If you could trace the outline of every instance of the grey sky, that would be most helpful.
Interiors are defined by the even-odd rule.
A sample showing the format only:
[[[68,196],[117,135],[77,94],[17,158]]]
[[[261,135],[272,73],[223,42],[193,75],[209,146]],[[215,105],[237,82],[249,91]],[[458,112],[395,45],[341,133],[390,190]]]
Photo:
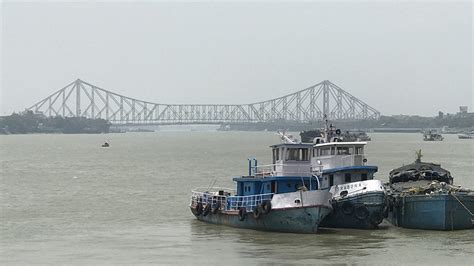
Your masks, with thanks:
[[[249,103],[281,96],[302,89],[326,79],[331,81],[385,114],[417,114],[433,116],[440,110],[451,113],[457,112],[459,105],[467,105],[473,111],[473,53],[472,3],[468,1],[463,3],[366,3],[323,3],[198,3],[130,2],[86,3],[70,2],[22,3],[2,2],[1,65],[1,115],[26,108],[78,78],[112,91],[135,98],[161,103]]]

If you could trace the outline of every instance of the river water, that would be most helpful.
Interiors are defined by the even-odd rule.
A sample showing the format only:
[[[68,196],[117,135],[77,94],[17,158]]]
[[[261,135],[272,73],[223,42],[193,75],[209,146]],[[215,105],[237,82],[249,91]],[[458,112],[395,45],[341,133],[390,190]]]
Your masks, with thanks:
[[[256,156],[260,163],[270,163],[270,150],[268,146],[279,142],[278,136],[270,132],[157,132],[98,135],[20,135],[0,136],[0,234],[0,264],[171,264],[184,265],[221,264],[232,265],[253,264],[392,264],[470,264],[474,259],[474,230],[445,232],[403,229],[390,226],[385,220],[379,230],[360,230],[338,229],[323,230],[314,235],[262,232],[207,224],[196,220],[188,208],[190,191],[194,187],[211,185],[233,187],[232,177],[247,173],[247,157]],[[445,135],[444,142],[423,142],[421,134],[374,134],[366,149],[369,163],[380,167],[376,178],[386,181],[389,170],[415,160],[415,150],[422,148],[425,161],[437,162],[452,172],[456,184],[474,188],[474,140],[460,140],[454,135]],[[110,141],[111,148],[100,148],[105,139]]]

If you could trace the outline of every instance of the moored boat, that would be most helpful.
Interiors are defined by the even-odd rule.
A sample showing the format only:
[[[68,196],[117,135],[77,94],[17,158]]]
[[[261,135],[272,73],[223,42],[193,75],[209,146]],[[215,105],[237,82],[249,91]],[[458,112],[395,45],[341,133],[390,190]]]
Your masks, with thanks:
[[[323,132],[322,136],[314,139],[314,145],[312,155],[312,167],[320,172],[320,185],[322,189],[327,189],[333,194],[333,212],[324,219],[321,225],[323,227],[355,228],[364,229],[372,229],[377,228],[382,221],[386,212],[386,207],[385,190],[381,181],[374,179],[374,173],[378,170],[377,166],[367,165],[367,160],[364,153],[364,147],[367,142],[341,142],[339,139],[340,130],[334,128],[326,125],[326,129]]]
[[[390,172],[390,179],[387,185],[389,202],[388,215],[388,219],[393,225],[406,228],[438,230],[447,230],[470,229],[474,228],[474,191],[453,185],[453,178],[450,172],[442,168],[440,164],[421,162],[421,149],[417,154],[417,159],[414,163],[395,169]]]
[[[423,140],[426,141],[443,141],[444,139],[444,137],[440,134],[438,133],[434,130],[425,130],[427,131],[423,132]]]
[[[466,132],[459,134],[458,133],[458,138],[461,139],[474,139],[474,131],[470,131],[472,132]]]
[[[196,189],[192,191],[190,207],[192,212],[198,220],[210,223],[227,225],[235,227],[268,231],[290,232],[297,233],[316,233],[321,222],[332,210],[331,199],[331,193],[327,190],[320,190],[318,186],[318,180],[311,172],[310,152],[312,144],[295,143],[290,141],[272,146],[273,158],[273,165],[257,166],[256,159],[249,160],[249,172],[247,176],[241,176],[233,179],[236,183],[236,190],[217,188]]]

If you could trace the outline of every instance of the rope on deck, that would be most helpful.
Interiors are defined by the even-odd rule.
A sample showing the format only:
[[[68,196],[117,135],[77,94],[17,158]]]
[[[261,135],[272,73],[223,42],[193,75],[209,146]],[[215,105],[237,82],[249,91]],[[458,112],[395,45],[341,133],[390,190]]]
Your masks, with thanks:
[[[452,196],[462,205],[471,216],[474,216],[474,214],[462,203],[454,193],[451,193]]]

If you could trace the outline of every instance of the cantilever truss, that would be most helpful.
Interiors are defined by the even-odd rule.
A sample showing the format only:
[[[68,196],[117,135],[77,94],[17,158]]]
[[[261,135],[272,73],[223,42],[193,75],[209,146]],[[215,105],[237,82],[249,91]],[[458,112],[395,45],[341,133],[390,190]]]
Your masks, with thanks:
[[[360,120],[377,119],[381,116],[378,111],[345,91],[329,81],[324,81],[310,87],[288,95],[270,100],[248,104],[235,105],[217,104],[160,104],[135,99],[112,92],[78,79],[27,109],[42,113],[48,116],[102,118],[117,124],[197,124],[257,122],[295,121],[305,122],[322,120],[325,114],[332,120]]]

